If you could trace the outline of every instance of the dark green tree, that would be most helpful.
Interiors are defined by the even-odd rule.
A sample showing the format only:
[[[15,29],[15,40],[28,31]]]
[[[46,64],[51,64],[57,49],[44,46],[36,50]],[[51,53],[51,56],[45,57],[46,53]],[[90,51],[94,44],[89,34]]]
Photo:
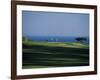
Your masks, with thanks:
[[[80,42],[84,42],[88,39],[85,37],[78,37],[77,36],[76,41]]]

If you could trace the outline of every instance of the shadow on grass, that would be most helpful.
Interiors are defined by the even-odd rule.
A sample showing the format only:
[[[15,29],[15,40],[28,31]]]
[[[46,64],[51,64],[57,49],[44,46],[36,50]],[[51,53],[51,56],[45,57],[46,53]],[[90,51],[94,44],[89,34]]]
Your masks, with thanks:
[[[32,46],[34,45],[31,46],[23,45],[23,59],[22,57],[23,61],[23,68],[26,66],[43,66],[56,67],[71,66],[84,66],[89,65],[89,49],[79,48],[74,48],[58,47],[52,47],[48,46],[36,45]]]

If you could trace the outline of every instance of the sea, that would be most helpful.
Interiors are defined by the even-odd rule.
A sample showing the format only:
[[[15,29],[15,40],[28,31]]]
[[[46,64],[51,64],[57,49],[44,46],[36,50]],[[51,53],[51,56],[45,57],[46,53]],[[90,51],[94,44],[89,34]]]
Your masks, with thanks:
[[[74,37],[68,36],[70,37],[60,36],[27,36],[27,39],[34,41],[40,41],[38,42],[42,41],[53,42],[77,42],[76,38],[77,38],[79,37]],[[83,42],[89,44],[89,37],[84,37],[87,39]]]

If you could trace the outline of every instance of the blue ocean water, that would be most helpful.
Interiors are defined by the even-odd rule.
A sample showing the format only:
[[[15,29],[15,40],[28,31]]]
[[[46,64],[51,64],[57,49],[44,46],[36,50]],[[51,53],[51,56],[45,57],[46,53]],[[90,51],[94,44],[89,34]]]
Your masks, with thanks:
[[[41,41],[54,42],[77,42],[76,38],[78,37],[71,37],[59,36],[27,36],[28,39],[34,41]],[[89,37],[85,37],[86,39],[85,43],[89,43]]]

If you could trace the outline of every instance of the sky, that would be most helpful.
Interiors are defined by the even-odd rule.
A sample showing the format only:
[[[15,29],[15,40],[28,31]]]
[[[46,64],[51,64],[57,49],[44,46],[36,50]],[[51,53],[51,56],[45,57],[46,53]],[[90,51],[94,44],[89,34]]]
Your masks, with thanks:
[[[85,37],[89,36],[89,14],[83,13],[71,13],[65,12],[67,13],[61,12],[51,12],[35,11],[22,11],[22,35],[25,36],[73,36],[77,37],[75,36],[80,37],[78,36],[83,37],[83,36]]]

